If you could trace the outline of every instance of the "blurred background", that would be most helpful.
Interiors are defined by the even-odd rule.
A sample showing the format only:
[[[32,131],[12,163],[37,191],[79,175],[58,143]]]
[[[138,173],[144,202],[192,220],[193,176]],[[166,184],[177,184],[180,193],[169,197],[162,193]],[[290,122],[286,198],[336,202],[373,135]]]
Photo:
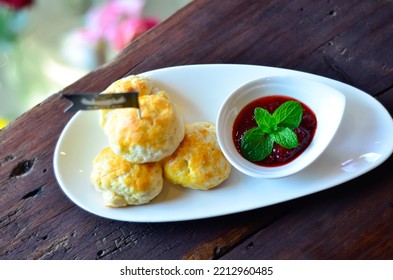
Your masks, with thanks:
[[[90,71],[111,60],[122,49],[140,35],[164,20],[191,1],[191,0],[42,0],[0,0],[0,129],[29,109],[41,102],[50,95],[59,91],[66,86],[72,83]]]

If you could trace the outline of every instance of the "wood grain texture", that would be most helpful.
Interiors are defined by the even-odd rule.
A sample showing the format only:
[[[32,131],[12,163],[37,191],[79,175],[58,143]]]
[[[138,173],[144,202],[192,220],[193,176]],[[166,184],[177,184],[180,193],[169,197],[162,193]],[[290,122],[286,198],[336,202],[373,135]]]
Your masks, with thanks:
[[[347,183],[323,192],[269,207],[227,216],[194,221],[170,223],[130,223],[114,221],[92,215],[74,205],[60,189],[55,179],[52,162],[55,145],[62,130],[73,114],[63,112],[67,103],[61,97],[61,92],[100,91],[116,80],[127,75],[176,65],[212,63],[234,63],[264,65],[294,69],[326,76],[360,88],[376,98],[393,114],[393,59],[391,48],[393,44],[393,2],[388,0],[364,0],[352,1],[330,0],[280,0],[264,1],[254,0],[220,1],[194,0],[191,4],[132,43],[111,62],[82,78],[29,111],[0,132],[0,259],[266,259],[393,259],[393,159],[389,158],[385,163],[371,172]]]

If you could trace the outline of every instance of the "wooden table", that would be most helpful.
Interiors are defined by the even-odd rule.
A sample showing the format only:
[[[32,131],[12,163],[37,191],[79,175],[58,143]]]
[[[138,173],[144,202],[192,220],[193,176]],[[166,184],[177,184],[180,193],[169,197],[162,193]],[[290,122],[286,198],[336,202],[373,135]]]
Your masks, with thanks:
[[[393,157],[370,172],[346,183],[312,195],[251,211],[219,217],[192,221],[163,223],[143,223],[121,222],[95,216],[75,205],[61,190],[54,175],[53,164],[54,149],[61,132],[74,113],[62,113],[67,104],[61,97],[61,93],[101,91],[114,81],[124,76],[176,65],[219,63],[252,64],[293,69],[325,76],[354,86],[370,94],[383,104],[392,115],[393,107],[393,2],[388,0],[319,1],[301,0],[245,0],[229,1],[195,0],[170,18],[132,43],[111,62],[82,78],[29,111],[0,132],[0,259],[393,259]]]

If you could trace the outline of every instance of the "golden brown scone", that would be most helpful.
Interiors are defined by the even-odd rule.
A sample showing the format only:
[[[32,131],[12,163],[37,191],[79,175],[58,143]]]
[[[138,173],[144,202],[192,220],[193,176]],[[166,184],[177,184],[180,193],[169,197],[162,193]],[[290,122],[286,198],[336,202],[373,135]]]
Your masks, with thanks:
[[[184,126],[183,117],[177,107],[167,96],[163,91],[162,94],[152,95],[144,95],[139,97],[139,101],[141,116],[139,119],[138,110],[134,108],[114,109],[109,112],[103,127],[104,131],[108,137],[110,146],[114,152],[131,162],[137,163],[156,162],[173,153],[178,147],[184,136]]]
[[[152,83],[149,79],[143,76],[134,75],[130,75],[130,76],[125,77],[118,80],[112,83],[103,93],[120,93],[134,91],[134,90],[138,91],[140,96],[144,95],[148,95],[156,93],[158,90]]]
[[[130,205],[136,205],[148,203],[161,192],[163,184],[162,169],[161,165],[158,163],[134,164],[129,162],[117,155],[107,146],[93,159],[93,170],[91,174],[91,180],[97,191],[102,192],[106,207],[122,207]]]
[[[164,174],[168,181],[189,188],[203,190],[207,190],[216,187],[229,177],[231,169],[231,165],[224,156],[218,144],[216,136],[215,125],[208,122],[198,122],[185,125],[185,136],[178,149],[170,156],[163,160]]]
[[[147,95],[151,95],[158,94],[159,90],[155,87],[149,79],[145,77],[136,75],[131,75],[120,79],[114,82],[107,88],[103,92],[104,94],[109,93],[121,93],[134,91],[138,91],[139,96]],[[100,110],[100,123],[102,127],[104,125],[107,118],[107,114],[112,110]]]

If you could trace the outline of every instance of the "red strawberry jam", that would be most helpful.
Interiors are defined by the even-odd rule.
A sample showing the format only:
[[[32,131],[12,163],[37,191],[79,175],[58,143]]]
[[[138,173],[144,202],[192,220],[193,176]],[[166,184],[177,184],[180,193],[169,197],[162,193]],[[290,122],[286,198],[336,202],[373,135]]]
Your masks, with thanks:
[[[260,98],[253,101],[244,107],[240,112],[236,118],[233,126],[232,135],[234,143],[239,153],[241,154],[241,140],[246,131],[254,127],[258,126],[254,118],[254,111],[256,107],[264,108],[272,114],[281,104],[291,100],[295,100],[301,104],[303,111],[302,119],[300,123],[299,127],[295,128],[294,131],[298,138],[299,145],[295,148],[291,149],[287,149],[275,143],[274,144],[272,153],[267,157],[261,161],[255,162],[254,163],[261,166],[270,167],[277,167],[289,163],[297,157],[310,145],[315,133],[317,125],[317,120],[315,115],[309,107],[295,99],[285,96],[277,95],[273,95]]]

